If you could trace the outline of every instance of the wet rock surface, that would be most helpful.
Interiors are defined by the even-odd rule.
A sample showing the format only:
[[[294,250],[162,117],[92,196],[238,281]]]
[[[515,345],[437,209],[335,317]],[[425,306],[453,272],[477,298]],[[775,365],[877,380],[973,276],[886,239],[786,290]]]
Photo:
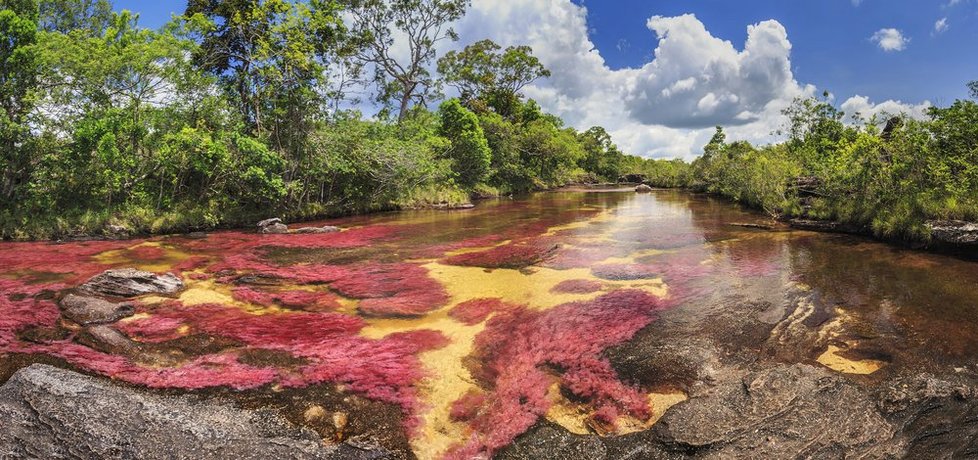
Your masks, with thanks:
[[[0,390],[0,458],[232,458],[251,459],[278,458],[317,459],[381,459],[394,458],[389,452],[366,441],[351,441],[335,446],[327,446],[315,432],[295,427],[270,411],[240,409],[230,405],[184,396],[160,396],[110,384],[102,380],[44,365],[36,364],[15,373]]]
[[[64,317],[82,326],[113,323],[127,317],[132,316],[135,312],[134,306],[129,303],[115,303],[99,298],[73,294],[68,294],[60,301],[59,306]]]
[[[931,232],[931,239],[938,244],[953,245],[978,246],[978,223],[962,221],[932,221],[927,224]]]
[[[639,193],[649,193],[653,191],[653,188],[645,184],[641,184],[635,187],[635,191]]]
[[[700,458],[786,458],[798,456],[808,458],[839,458],[847,455],[859,458],[882,458],[899,453],[899,443],[889,443],[896,429],[881,416],[866,393],[845,379],[820,368],[799,364],[781,366],[747,375],[743,379],[727,382],[693,397],[686,403],[678,405],[666,414],[654,430],[659,442],[675,450],[693,453]]]
[[[108,270],[94,277],[80,286],[78,290],[82,293],[112,297],[129,298],[152,294],[172,295],[183,289],[183,282],[179,277],[171,273],[160,274],[129,268]]]

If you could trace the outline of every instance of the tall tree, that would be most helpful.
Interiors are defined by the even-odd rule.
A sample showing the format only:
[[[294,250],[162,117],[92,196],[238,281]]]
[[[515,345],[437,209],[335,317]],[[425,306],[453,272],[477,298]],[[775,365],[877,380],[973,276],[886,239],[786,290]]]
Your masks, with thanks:
[[[267,131],[292,125],[297,120],[288,118],[303,113],[319,113],[316,86],[325,75],[324,68],[337,54],[346,52],[341,43],[346,30],[339,16],[340,5],[333,0],[292,1],[288,0],[190,0],[185,15],[198,35],[201,45],[194,57],[200,67],[222,78],[237,104],[243,120],[255,134],[265,135]]]
[[[461,99],[466,102],[478,98],[482,98],[499,112],[507,112],[502,115],[508,116],[522,89],[527,85],[541,78],[550,76],[550,72],[532,53],[530,46],[511,46],[504,50],[497,44],[487,39],[475,43],[460,51],[450,51],[438,61],[438,70],[444,76],[446,83],[454,87],[459,91]]]
[[[378,88],[377,100],[388,105],[396,102],[398,109],[398,119],[403,120],[413,102],[424,103],[431,92],[437,90],[437,81],[427,67],[436,57],[436,47],[439,42],[459,39],[450,24],[463,16],[471,0],[348,0],[354,25],[364,45],[358,55],[362,61],[373,68],[375,82]],[[395,45],[395,36],[404,36],[406,48]]]
[[[34,45],[37,40],[37,31],[38,9],[34,0],[0,0],[0,165],[3,175],[0,185],[0,197],[8,203],[29,166],[23,143],[29,132],[26,121],[28,115],[33,108],[35,86],[37,78],[37,53]]]
[[[86,31],[90,35],[100,35],[110,24],[112,17],[112,4],[107,0],[40,0],[39,5],[39,29],[50,32],[58,32],[66,34],[76,30]]]

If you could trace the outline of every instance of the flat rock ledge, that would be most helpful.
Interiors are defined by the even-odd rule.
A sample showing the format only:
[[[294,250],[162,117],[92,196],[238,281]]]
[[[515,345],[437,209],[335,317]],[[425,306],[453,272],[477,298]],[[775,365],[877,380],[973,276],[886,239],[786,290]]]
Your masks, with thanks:
[[[930,230],[932,240],[940,244],[958,245],[965,246],[978,246],[978,223],[974,222],[958,221],[931,221],[926,224]]]
[[[129,268],[110,269],[94,277],[82,285],[77,289],[82,293],[108,297],[131,298],[151,294],[173,295],[182,290],[184,286],[183,281],[177,276],[171,273],[160,274]]]
[[[33,458],[56,459],[138,458],[143,459],[209,459],[224,458],[247,459],[287,458],[291,459],[368,460],[395,458],[390,452],[378,447],[351,441],[335,446],[326,445],[312,430],[295,427],[270,410],[246,410],[189,396],[165,396],[113,384],[108,381],[45,365],[35,364],[16,372],[0,389],[0,458],[9,459]]]

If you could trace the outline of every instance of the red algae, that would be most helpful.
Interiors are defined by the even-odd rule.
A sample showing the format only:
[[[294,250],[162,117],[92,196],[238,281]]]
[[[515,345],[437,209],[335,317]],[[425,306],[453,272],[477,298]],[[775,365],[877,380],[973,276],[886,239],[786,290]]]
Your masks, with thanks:
[[[492,313],[508,311],[518,307],[507,303],[497,298],[484,298],[482,299],[475,299],[460,303],[454,307],[449,312],[449,316],[458,321],[468,325],[473,325],[484,322]]]
[[[601,282],[590,280],[580,279],[582,280],[570,280],[564,281],[558,284],[551,289],[551,292],[558,293],[587,294],[597,292],[601,290],[603,286]]]
[[[487,268],[500,268],[519,269],[540,263],[558,249],[558,245],[537,241],[527,240],[508,244],[482,251],[461,254],[446,258],[443,262],[450,265],[465,266],[471,266]]]
[[[470,421],[478,415],[479,409],[486,403],[486,396],[484,392],[476,390],[469,390],[464,396],[452,403],[449,415],[452,420],[461,422]]]
[[[400,263],[402,264],[380,264],[346,268],[341,276],[330,284],[330,287],[344,296],[361,300],[359,307],[361,313],[373,316],[417,316],[437,309],[445,305],[450,300],[443,286],[429,276],[426,269],[414,264]]]
[[[247,287],[232,288],[232,297],[237,300],[267,307],[276,305],[288,308],[309,311],[331,311],[341,307],[337,297],[330,292],[316,291],[291,290],[272,292],[263,291]]]
[[[447,458],[462,459],[490,456],[526,430],[545,414],[552,404],[547,395],[550,386],[556,379],[564,389],[594,408],[597,417],[613,420],[621,412],[642,419],[650,417],[647,399],[638,389],[621,382],[608,362],[600,355],[606,348],[624,342],[652,321],[656,311],[669,307],[672,303],[638,290],[618,290],[589,301],[565,304],[543,312],[521,309],[507,311],[490,319],[484,331],[477,336],[475,346],[476,368],[470,370],[484,387],[491,389],[471,422],[474,432],[471,438],[461,443],[448,453]],[[460,401],[460,411],[471,415],[473,401]]]

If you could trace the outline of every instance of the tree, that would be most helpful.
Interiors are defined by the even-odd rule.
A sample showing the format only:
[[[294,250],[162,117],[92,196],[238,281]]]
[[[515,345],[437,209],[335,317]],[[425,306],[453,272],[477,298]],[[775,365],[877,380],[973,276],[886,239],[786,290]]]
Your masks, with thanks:
[[[457,175],[459,184],[466,187],[472,187],[485,179],[488,175],[491,162],[491,153],[484,133],[475,114],[461,105],[457,99],[451,99],[441,104],[439,109],[440,123],[439,134],[450,141],[451,145],[445,155],[453,161],[453,169]]]
[[[112,4],[107,0],[40,0],[39,5],[39,29],[49,32],[58,32],[66,34],[76,30],[84,31],[93,36],[99,36],[110,24],[112,17]]]
[[[725,146],[726,136],[721,126],[716,126],[715,132],[708,143],[704,148],[704,158],[709,159],[722,152]]]
[[[513,100],[518,97],[520,90],[537,79],[550,76],[550,73],[532,53],[530,46],[511,46],[500,52],[501,47],[489,39],[474,43],[461,51],[450,51],[438,61],[438,70],[444,77],[446,82],[457,89],[463,102],[467,102],[477,98],[482,98],[505,116],[509,115]]]
[[[436,47],[441,41],[459,39],[449,24],[463,16],[471,0],[348,0],[354,25],[363,45],[357,55],[362,62],[373,68],[378,101],[388,106],[396,101],[399,121],[404,119],[412,102],[424,103],[432,92],[437,90],[437,81],[427,67],[436,58]],[[403,35],[406,42],[406,53],[400,53],[401,49],[395,47],[395,36]]]
[[[586,171],[594,173],[607,180],[614,181],[620,176],[624,155],[613,142],[610,136],[604,128],[597,126],[577,135],[584,151],[584,156],[581,161],[580,166]]]
[[[339,15],[340,5],[332,0],[291,1],[285,0],[190,0],[184,15],[201,44],[193,59],[200,68],[222,79],[229,94],[237,104],[242,119],[251,131],[260,136],[270,132],[281,147],[291,143],[291,138],[276,131],[304,126],[308,119],[298,117],[319,113],[322,101],[317,89],[325,75],[324,69],[336,55],[347,51],[344,40],[346,29]]]
[[[973,99],[978,99],[978,80],[976,80],[968,83],[967,85],[969,89],[970,94]]]
[[[30,165],[23,145],[25,138],[28,134],[27,117],[34,106],[34,97],[37,75],[37,52],[33,45],[37,42],[37,29],[38,11],[36,3],[32,0],[0,0],[0,168],[3,174],[0,184],[0,198],[7,202],[11,199],[19,182],[23,180]]]

